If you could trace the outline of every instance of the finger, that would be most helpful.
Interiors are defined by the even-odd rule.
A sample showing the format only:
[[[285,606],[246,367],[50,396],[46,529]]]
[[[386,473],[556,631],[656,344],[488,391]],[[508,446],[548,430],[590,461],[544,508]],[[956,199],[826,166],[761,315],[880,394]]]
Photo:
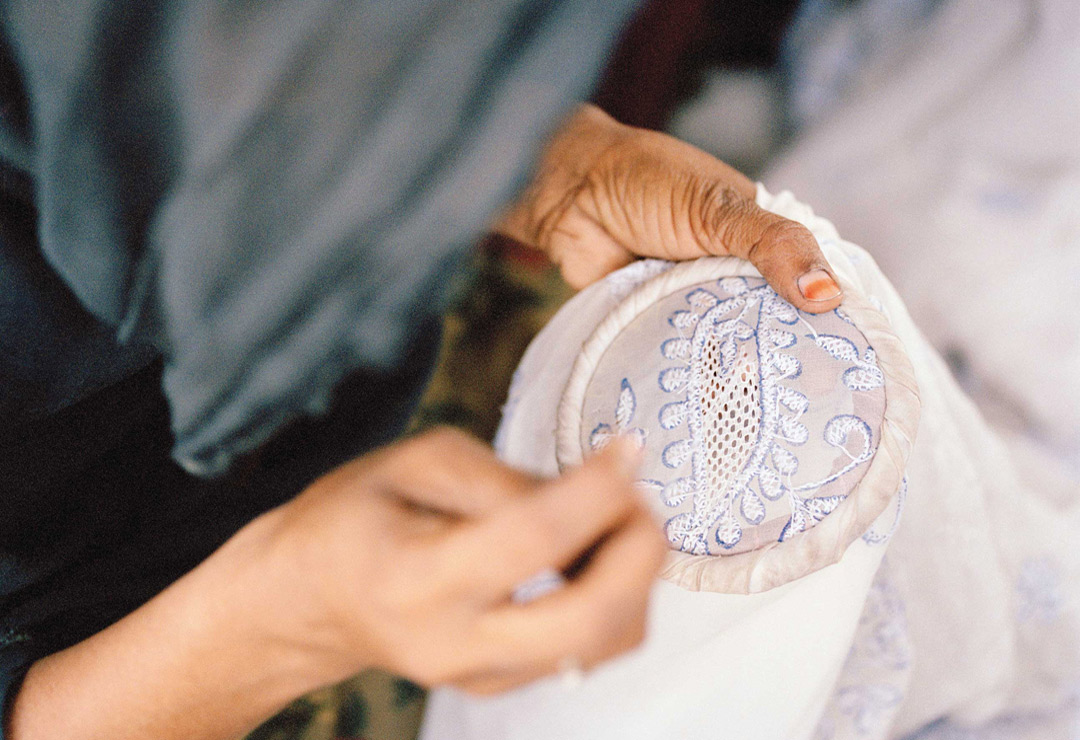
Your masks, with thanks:
[[[712,254],[729,254],[750,260],[776,292],[797,308],[815,313],[833,309],[840,304],[842,292],[815,238],[807,228],[798,223],[763,209],[731,188],[705,185],[696,205],[689,210],[693,232],[704,250]]]
[[[666,548],[659,530],[646,512],[642,511],[604,541],[579,575],[564,588],[527,604],[508,603],[491,613],[487,641],[498,661],[539,674],[554,672],[569,659],[588,667],[624,651],[639,642],[643,635],[650,590],[661,565]]]
[[[499,461],[487,445],[465,433],[447,426],[407,440],[381,451],[368,470],[370,483],[411,505],[466,518],[480,517],[505,503],[526,496],[536,485],[536,479],[512,468]]]
[[[550,569],[561,570],[570,565],[602,537],[642,508],[632,483],[639,455],[636,444],[630,439],[618,439],[583,465],[560,478],[538,487],[532,495],[457,530],[446,544],[445,558],[449,562],[468,562],[479,564],[468,573],[471,588],[494,600],[503,600],[517,587],[539,572]]]
[[[756,188],[750,180],[716,158],[668,135],[646,132],[624,140],[621,147],[611,147],[597,161],[584,186],[562,218],[573,219],[576,209],[608,232],[614,241],[634,254],[680,260],[709,255],[732,255],[750,260],[780,295],[797,307],[814,313],[832,309],[841,303],[839,286],[813,235],[801,225],[760,208],[755,202]]]
[[[636,256],[619,243],[599,223],[577,207],[571,206],[550,235],[548,252],[553,262],[558,265],[565,281],[574,289],[582,289],[613,271],[633,262]]]

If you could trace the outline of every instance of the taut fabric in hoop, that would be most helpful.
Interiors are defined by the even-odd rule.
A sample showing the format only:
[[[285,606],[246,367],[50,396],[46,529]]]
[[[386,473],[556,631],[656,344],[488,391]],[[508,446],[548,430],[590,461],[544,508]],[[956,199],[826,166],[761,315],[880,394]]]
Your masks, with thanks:
[[[642,479],[643,494],[670,507],[694,498],[694,507],[666,521],[673,548],[662,577],[686,589],[747,594],[770,589],[838,561],[849,544],[863,534],[888,505],[900,487],[919,417],[919,401],[910,361],[885,320],[853,284],[840,277],[846,296],[840,311],[820,317],[798,311],[774,294],[748,263],[734,258],[707,258],[674,266],[642,282],[600,321],[579,352],[557,409],[556,454],[560,468],[573,467],[617,433],[637,435],[654,470],[693,468],[692,476]],[[719,387],[726,395],[718,403],[715,389],[702,388],[702,373],[691,356],[702,342],[713,341],[713,363],[729,374],[741,374],[743,386]],[[832,452],[841,475],[820,475],[805,499],[791,482],[792,470]],[[823,396],[838,396],[853,400],[860,413],[837,413],[816,428],[804,423]],[[687,400],[650,406],[646,399],[688,386]],[[711,414],[713,439],[704,438],[711,408],[721,401],[725,408]],[[658,386],[641,379],[652,369],[659,369]],[[597,402],[610,409],[610,420],[597,413]],[[746,458],[725,466],[723,458],[741,454]],[[698,433],[685,440],[677,439],[687,428]],[[735,493],[717,502],[723,487]],[[664,304],[689,310],[663,311]],[[695,391],[706,403],[693,405]],[[668,330],[657,320],[667,315]],[[768,434],[770,412],[775,433]],[[606,371],[607,383],[595,382]],[[751,429],[755,434],[730,434]]]
[[[947,716],[975,723],[996,715],[1053,708],[1072,695],[1080,662],[1080,561],[1074,544],[1080,510],[1075,484],[1032,469],[1018,469],[911,320],[900,298],[865,251],[841,239],[832,225],[785,192],[773,196],[759,187],[757,205],[807,225],[847,293],[840,314],[795,317],[771,299],[751,266],[728,258],[683,266],[655,260],[637,261],[578,294],[544,328],[525,353],[510,391],[496,445],[501,460],[538,476],[553,476],[623,433],[647,446],[641,493],[671,519],[685,515],[693,486],[676,481],[693,477],[731,495],[706,517],[685,517],[667,530],[672,551],[663,577],[653,584],[647,639],[639,648],[589,672],[570,690],[557,677],[481,700],[446,688],[432,692],[427,705],[423,740],[526,740],[615,738],[641,740],[723,734],[746,740],[889,740]],[[786,457],[768,464],[786,472],[812,516],[778,531],[773,525],[785,500],[753,458],[774,432],[800,464],[795,472]],[[724,461],[692,461],[695,437],[729,450]],[[787,421],[752,411],[779,398],[784,385]],[[1072,737],[1040,726],[1017,737],[1033,740]],[[779,363],[775,376],[766,380],[762,360]]]

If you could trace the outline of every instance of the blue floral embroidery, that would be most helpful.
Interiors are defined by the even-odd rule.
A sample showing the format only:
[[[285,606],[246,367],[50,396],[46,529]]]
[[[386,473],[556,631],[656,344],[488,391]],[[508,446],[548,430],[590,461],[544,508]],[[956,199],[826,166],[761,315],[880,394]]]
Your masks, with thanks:
[[[810,494],[870,459],[875,449],[871,427],[856,415],[838,415],[825,426],[824,440],[851,458],[844,468],[826,478],[797,486],[790,481],[799,464],[793,449],[808,442],[810,432],[800,419],[809,407],[809,399],[788,384],[802,373],[801,361],[788,352],[799,340],[793,328],[800,320],[800,313],[765,284],[753,288],[745,278],[725,278],[718,281],[719,290],[729,297],[722,299],[710,290],[695,288],[684,296],[689,308],[675,311],[667,322],[678,334],[660,345],[662,357],[677,363],[660,371],[657,381],[662,392],[682,397],[661,407],[658,421],[665,431],[685,427],[688,435],[665,446],[660,458],[665,466],[676,471],[689,463],[690,474],[667,482],[649,481],[666,505],[675,506],[692,497],[693,509],[670,518],[666,525],[669,541],[680,550],[696,554],[712,554],[712,543],[729,550],[741,541],[744,523],[759,524],[765,515],[764,501],[788,500],[791,516],[780,535],[780,541],[809,528],[829,514],[845,499],[842,495],[814,497]],[[753,358],[760,383],[759,420],[756,439],[744,466],[738,474],[723,482],[721,491],[712,490],[704,447],[703,399],[719,378],[731,378],[741,356]],[[860,355],[853,342],[843,337],[814,333],[806,336],[833,358],[849,365],[841,379],[851,391],[867,391],[882,387],[884,380],[872,347]]]
[[[815,740],[830,740],[837,738],[884,737],[904,698],[910,674],[911,648],[904,600],[889,578],[889,565],[884,559],[868,595],[851,650],[843,668],[831,701],[817,729]]]
[[[1042,557],[1026,559],[1021,565],[1015,589],[1017,601],[1016,612],[1018,621],[1046,624],[1055,620],[1060,614],[1064,601],[1061,590],[1062,580],[1059,570],[1049,558]]]
[[[867,544],[873,546],[878,546],[883,545],[889,541],[898,527],[901,519],[907,496],[908,490],[908,482],[906,476],[902,479],[900,488],[896,494],[895,513],[892,524],[886,532],[879,532],[873,527],[862,536],[862,540]]]
[[[854,365],[843,373],[843,382],[851,391],[870,390],[884,386],[884,377],[876,362],[876,352],[869,346],[861,358],[853,342],[844,337],[822,334],[806,335],[835,359]]]
[[[644,445],[646,433],[643,429],[629,426],[633,419],[636,409],[636,396],[628,379],[623,378],[620,385],[620,389],[614,411],[614,429],[610,424],[600,423],[591,432],[589,438],[589,447],[594,452],[598,452],[608,445],[616,436],[629,435],[635,438],[640,446]]]

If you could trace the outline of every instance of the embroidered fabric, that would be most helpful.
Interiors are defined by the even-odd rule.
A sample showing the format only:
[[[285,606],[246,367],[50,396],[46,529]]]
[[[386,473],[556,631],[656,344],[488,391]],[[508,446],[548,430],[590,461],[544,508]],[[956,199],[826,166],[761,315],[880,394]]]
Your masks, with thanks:
[[[559,404],[556,451],[559,468],[573,467],[621,434],[634,436],[645,450],[640,489],[664,527],[673,552],[689,557],[671,559],[665,576],[688,589],[749,592],[765,590],[835,561],[846,545],[863,534],[900,487],[904,459],[918,420],[918,402],[906,356],[876,309],[855,294],[834,312],[816,315],[794,309],[738,259],[708,258],[674,266],[648,261],[619,272],[606,281],[615,304],[604,314],[595,312],[595,328],[581,347]],[[790,551],[772,549],[800,538],[839,510],[838,522],[818,537]],[[884,462],[873,465],[883,439],[887,440]],[[717,555],[730,561],[721,567],[711,563]],[[857,490],[857,501],[843,504]]]
[[[584,394],[580,435],[582,448],[595,453],[617,434],[633,434],[646,451],[641,488],[664,525],[672,548],[697,555],[743,552],[802,533],[829,515],[858,483],[876,450],[885,407],[884,378],[868,340],[841,311],[818,316],[797,311],[759,278],[733,277],[704,282],[677,290],[638,313],[611,341],[596,366]]]
[[[834,227],[788,193],[770,194],[759,187],[759,205],[810,227],[845,290],[842,316],[808,320],[818,333],[847,337],[864,365],[871,347],[883,389],[843,391],[853,399],[885,393],[879,429],[860,411],[876,436],[871,457],[846,474],[852,487],[832,511],[798,534],[737,552],[764,525],[745,521],[738,498],[732,510],[744,533],[731,550],[716,543],[718,528],[705,530],[710,555],[673,549],[653,591],[647,639],[639,649],[589,673],[573,692],[551,679],[482,701],[443,688],[430,695],[422,739],[541,740],[548,738],[677,738],[723,733],[746,740],[877,740],[958,737],[1063,740],[1076,734],[1053,719],[1080,677],[1080,563],[1074,543],[1080,509],[1076,486],[1037,468],[1015,468],[1008,448],[990,432],[909,317],[902,302],[866,252],[840,239]],[[691,434],[686,408],[660,416],[663,405],[686,402],[694,376],[717,391],[700,397],[700,440],[731,438],[726,464],[699,463],[699,477],[714,489],[729,490],[772,425],[759,410],[768,393],[760,367],[760,336],[741,337],[725,352],[702,317],[713,307],[690,306],[685,297],[699,287],[726,302],[737,295],[719,292],[721,279],[746,278],[747,294],[761,284],[752,266],[727,258],[675,265],[657,261],[636,262],[575,296],[530,345],[511,388],[497,445],[501,459],[537,475],[550,476],[584,458],[616,432],[633,434],[646,445],[648,476],[664,484],[695,475],[692,450],[677,469],[663,465],[664,449]],[[821,372],[843,387],[846,369],[798,322],[777,327],[796,335],[796,344],[777,353],[804,352],[800,375],[777,383],[796,385]],[[833,450],[821,437],[825,422],[812,417],[821,394],[796,387],[807,396],[805,444],[778,443],[800,459],[798,474],[809,475],[810,444]],[[660,388],[660,373],[678,365],[690,366],[676,390]],[[698,313],[679,334],[667,321],[678,310]],[[632,323],[656,306],[654,330]],[[669,345],[673,360],[660,349],[672,338],[691,340],[691,346]],[[676,512],[657,498],[652,503],[670,519]],[[762,308],[757,303],[746,315],[755,327]],[[846,325],[824,329],[813,322],[836,319]],[[697,356],[692,340],[703,332]],[[689,494],[678,506],[693,508]]]

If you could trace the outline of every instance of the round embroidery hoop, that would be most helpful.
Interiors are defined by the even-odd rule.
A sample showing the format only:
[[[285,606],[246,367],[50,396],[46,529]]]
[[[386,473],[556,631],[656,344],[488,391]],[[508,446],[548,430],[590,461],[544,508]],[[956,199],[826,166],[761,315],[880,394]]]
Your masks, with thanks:
[[[783,541],[772,541],[736,554],[705,555],[669,551],[662,577],[686,589],[734,593],[756,593],[786,583],[837,561],[850,544],[863,534],[888,505],[901,486],[905,466],[919,421],[919,401],[910,360],[884,317],[852,285],[840,277],[845,296],[842,306],[844,314],[874,349],[883,380],[885,402],[875,451],[867,463],[861,478],[835,507],[811,528]],[[589,448],[583,441],[584,410],[590,384],[604,356],[625,328],[658,303],[678,291],[725,278],[760,277],[748,262],[723,256],[680,263],[642,282],[608,313],[585,342],[576,359],[557,409],[556,455],[560,470],[581,464]]]

